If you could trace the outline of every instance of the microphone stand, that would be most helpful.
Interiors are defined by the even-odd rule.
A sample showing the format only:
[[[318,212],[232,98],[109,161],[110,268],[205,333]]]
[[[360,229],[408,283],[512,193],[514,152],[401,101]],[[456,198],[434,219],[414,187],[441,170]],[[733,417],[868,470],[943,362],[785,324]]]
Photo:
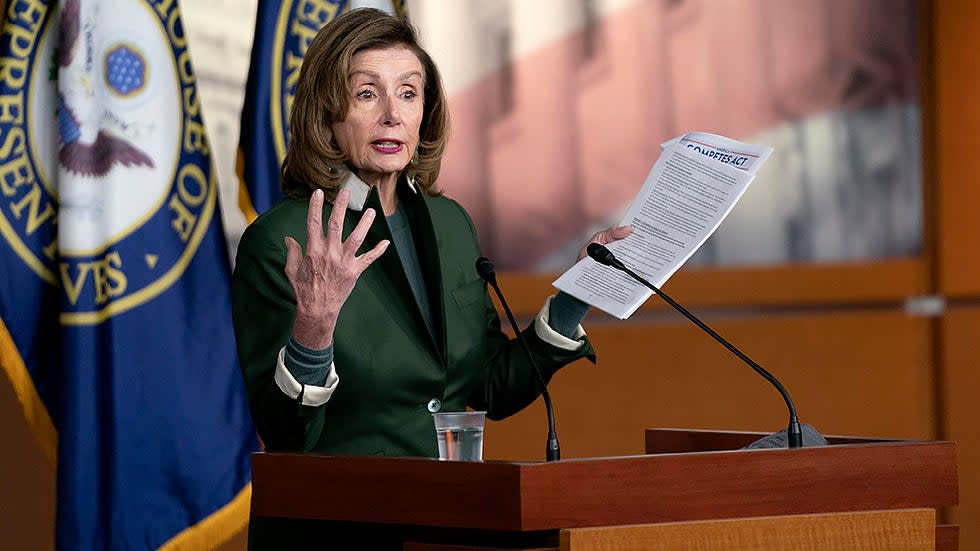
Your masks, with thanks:
[[[560,459],[560,447],[555,426],[554,410],[549,390],[541,373],[510,309],[497,283],[493,264],[486,257],[482,257],[477,260],[476,265],[477,272],[494,290],[503,307],[510,324],[521,346],[528,361],[532,367],[539,383],[546,410],[548,422],[548,434],[546,446],[546,461],[555,461]]]
[[[589,256],[601,264],[612,267],[625,273],[654,292],[671,306],[729,350],[774,386],[785,402],[789,412],[789,423],[787,431],[788,447],[793,448],[803,448],[803,437],[795,406],[789,394],[780,382],[770,373],[755,362],[693,314],[658,288],[631,270],[618,260],[608,248],[598,243],[591,243],[587,249]]]

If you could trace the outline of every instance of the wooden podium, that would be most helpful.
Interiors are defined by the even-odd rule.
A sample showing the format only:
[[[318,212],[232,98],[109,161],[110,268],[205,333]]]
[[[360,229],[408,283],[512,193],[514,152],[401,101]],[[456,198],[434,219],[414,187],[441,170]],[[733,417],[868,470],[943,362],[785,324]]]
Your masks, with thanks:
[[[904,441],[830,436],[830,446],[795,449],[740,450],[763,434],[759,433],[651,429],[646,432],[646,455],[563,460],[556,462],[445,462],[432,459],[334,456],[307,454],[258,453],[253,456],[252,516],[350,522],[397,531],[406,551],[436,551],[652,549],[743,550],[773,549],[884,550],[957,549],[958,526],[936,526],[936,509],[958,503],[956,443],[944,441]],[[357,548],[374,549],[368,540]]]

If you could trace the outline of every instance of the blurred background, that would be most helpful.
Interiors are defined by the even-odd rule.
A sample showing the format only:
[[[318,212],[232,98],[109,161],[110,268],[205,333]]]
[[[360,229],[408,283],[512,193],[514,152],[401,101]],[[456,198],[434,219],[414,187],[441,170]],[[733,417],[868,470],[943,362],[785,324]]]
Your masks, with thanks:
[[[452,136],[439,185],[467,208],[477,224],[484,253],[506,272],[500,281],[513,309],[525,320],[538,311],[556,275],[570,265],[578,248],[594,231],[619,221],[657,157],[660,142],[689,131],[707,131],[776,149],[757,179],[713,237],[663,288],[786,384],[804,421],[824,433],[959,441],[961,506],[945,512],[947,522],[961,524],[961,549],[980,549],[980,409],[974,404],[980,381],[974,373],[980,338],[980,255],[977,248],[977,131],[980,76],[973,53],[980,44],[980,14],[973,0],[535,0],[406,0],[408,11],[441,69],[452,107]],[[584,324],[598,351],[598,365],[581,362],[564,369],[551,384],[564,457],[643,453],[643,428],[672,427],[775,431],[785,425],[785,408],[774,390],[718,345],[653,298],[626,322],[593,311]],[[238,205],[235,167],[241,111],[255,19],[255,0],[182,0],[181,5],[222,191],[223,218],[232,254],[245,222]],[[5,379],[0,384],[0,417],[11,464],[0,483],[0,527],[46,530],[53,524],[54,476],[20,416]],[[546,428],[541,400],[521,414],[488,427],[486,456],[492,459],[541,459]],[[241,536],[225,548],[244,549]]]

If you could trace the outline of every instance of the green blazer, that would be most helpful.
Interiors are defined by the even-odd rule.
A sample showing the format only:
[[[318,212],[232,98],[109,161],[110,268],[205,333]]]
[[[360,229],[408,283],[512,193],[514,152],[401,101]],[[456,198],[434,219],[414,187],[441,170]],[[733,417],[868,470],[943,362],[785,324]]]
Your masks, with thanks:
[[[267,450],[438,457],[431,410],[437,402],[442,411],[487,410],[489,419],[501,419],[520,411],[540,394],[536,378],[517,341],[505,336],[485,283],[478,277],[473,264],[480,255],[473,222],[459,204],[445,197],[429,197],[404,183],[399,184],[400,200],[408,212],[434,318],[434,335],[427,329],[393,245],[361,275],[340,314],[334,336],[334,365],[341,381],[328,402],[320,407],[305,406],[283,393],[273,379],[279,350],[286,344],[295,316],[295,296],[284,274],[286,234],[305,247],[308,200],[284,199],[248,226],[240,241],[233,280],[233,315],[241,368],[246,382],[252,416]],[[546,381],[562,366],[582,357],[595,358],[586,338],[578,351],[567,351],[539,339],[533,325],[522,331]],[[353,230],[366,206],[382,213],[377,191],[358,181],[345,217],[344,237]],[[360,253],[391,237],[383,216],[376,217]],[[326,225],[332,205],[324,206],[323,220]]]

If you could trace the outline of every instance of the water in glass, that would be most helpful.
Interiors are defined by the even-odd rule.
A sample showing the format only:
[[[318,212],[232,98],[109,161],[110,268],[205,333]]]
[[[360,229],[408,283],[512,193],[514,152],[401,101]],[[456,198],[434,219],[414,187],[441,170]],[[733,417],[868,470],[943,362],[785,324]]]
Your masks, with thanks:
[[[482,461],[483,437],[483,427],[451,427],[445,429],[437,430],[437,434],[440,459],[458,461]]]

